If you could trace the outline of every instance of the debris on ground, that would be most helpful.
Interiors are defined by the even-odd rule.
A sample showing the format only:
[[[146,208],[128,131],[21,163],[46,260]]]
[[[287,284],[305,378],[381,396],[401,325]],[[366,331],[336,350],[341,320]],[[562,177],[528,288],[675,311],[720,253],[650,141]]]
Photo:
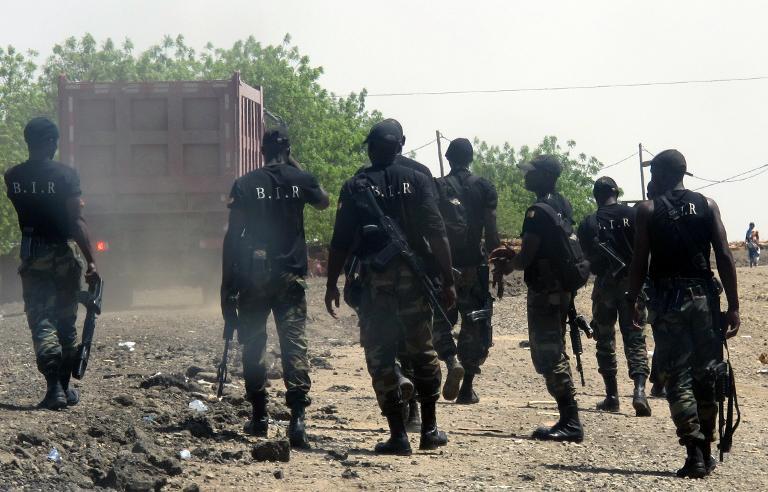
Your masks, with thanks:
[[[290,445],[287,439],[275,439],[271,440],[264,440],[254,445],[251,452],[253,459],[260,462],[268,461],[273,462],[288,462],[290,459]]]

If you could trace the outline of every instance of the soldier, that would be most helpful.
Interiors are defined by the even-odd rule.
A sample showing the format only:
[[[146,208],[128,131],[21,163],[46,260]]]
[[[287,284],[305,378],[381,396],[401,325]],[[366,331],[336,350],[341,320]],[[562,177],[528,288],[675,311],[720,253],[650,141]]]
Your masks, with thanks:
[[[624,343],[624,350],[629,369],[629,376],[634,382],[633,405],[637,416],[651,416],[651,410],[644,391],[649,372],[644,332],[633,328],[633,305],[627,304],[625,294],[628,289],[628,266],[631,262],[635,220],[634,209],[618,202],[618,187],[611,177],[601,177],[594,183],[593,194],[598,205],[597,212],[586,217],[582,222],[578,230],[579,241],[590,262],[592,273],[596,275],[592,296],[593,303],[592,314],[598,366],[605,383],[606,398],[596,406],[598,410],[618,412],[620,407],[618,394],[617,367],[615,348],[615,325],[617,318]]]
[[[556,234],[561,234],[559,227],[542,209],[539,204],[547,205],[566,222],[573,224],[573,214],[571,205],[568,200],[554,190],[563,167],[557,157],[549,155],[536,156],[528,163],[517,165],[524,173],[525,187],[536,194],[537,202],[527,210],[522,229],[522,244],[520,252],[514,256],[511,249],[499,248],[490,255],[493,261],[506,258],[497,268],[501,268],[501,273],[508,274],[515,270],[525,270],[525,283],[528,287],[527,302],[528,326],[532,360],[536,371],[544,376],[548,391],[556,400],[560,417],[552,428],[540,427],[533,434],[533,439],[578,442],[583,441],[583,429],[580,422],[569,360],[565,350],[565,326],[572,293],[561,286],[560,273],[556,269],[558,251],[554,249],[557,242]],[[497,282],[499,272],[494,269],[494,277]]]
[[[253,410],[252,420],[245,427],[246,432],[259,436],[267,436],[268,427],[265,355],[267,338],[267,318],[271,312],[274,317],[280,345],[287,404],[291,411],[288,433],[291,447],[308,447],[305,426],[305,407],[311,403],[309,396],[310,382],[305,325],[307,312],[306,299],[307,251],[305,238],[303,212],[306,203],[319,210],[327,209],[330,200],[314,176],[302,170],[290,155],[290,143],[284,129],[266,131],[263,137],[262,150],[266,164],[236,180],[231,190],[229,225],[224,244],[222,293],[223,312],[229,295],[238,294],[238,338],[243,347],[242,359],[247,399],[251,402]]]
[[[404,344],[402,342],[398,352],[397,370],[400,386],[403,391],[404,399],[407,403],[407,416],[406,421],[408,430],[418,430],[421,424],[418,402],[418,396],[414,390],[412,381],[414,377],[413,365],[409,359]],[[399,153],[395,158],[395,163],[410,169],[418,173],[425,175],[434,186],[434,181],[432,173],[428,167],[417,161],[409,158]],[[399,130],[402,134],[402,127],[398,121],[393,119],[387,119],[386,122],[399,128]],[[355,172],[358,174],[367,168],[371,167],[371,163],[367,163]],[[433,187],[435,200],[437,200],[437,190]],[[405,136],[403,136],[403,146],[405,143]],[[463,375],[463,373],[457,377],[460,379]],[[353,259],[350,256],[348,263]],[[451,373],[447,376],[450,377]]]
[[[400,255],[385,257],[393,243],[380,227],[379,220],[365,201],[367,190],[371,191],[384,214],[394,220],[406,236],[410,248],[423,259],[426,251],[426,237],[443,279],[442,294],[449,308],[455,301],[449,246],[433,194],[433,183],[424,175],[394,162],[405,140],[400,125],[393,120],[385,120],[373,126],[366,140],[371,166],[346,182],[342,187],[329,255],[328,278],[325,300],[327,311],[335,318],[334,303],[338,308],[340,295],[336,284],[348,255],[355,254],[362,262],[362,290],[359,308],[361,340],[366,356],[366,362],[381,411],[386,416],[390,431],[389,439],[376,445],[375,452],[381,454],[410,455],[412,451],[407,435],[403,413],[405,406],[396,368],[396,359],[402,343],[413,367],[415,387],[419,395],[422,417],[420,449],[434,449],[447,443],[447,435],[437,428],[436,402],[439,397],[441,378],[439,362],[432,345],[432,311],[418,276],[407,265]]]
[[[736,272],[717,204],[712,199],[684,188],[683,180],[687,167],[684,156],[676,150],[665,150],[651,160],[651,171],[656,199],[638,204],[634,253],[627,301],[636,302],[647,273],[651,283],[648,319],[652,325],[655,342],[655,361],[661,380],[665,382],[668,403],[680,442],[687,449],[687,460],[677,473],[679,477],[703,478],[715,468],[715,460],[711,455],[711,443],[714,439],[717,413],[713,366],[722,359],[722,339],[735,336],[740,325]],[[718,272],[727,297],[728,306],[724,321],[720,321],[719,288],[710,266],[710,253],[714,249]],[[637,304],[635,315],[638,328],[642,317],[641,306]]]
[[[492,299],[488,291],[489,275],[487,252],[496,249],[500,245],[496,225],[496,209],[498,198],[494,185],[484,178],[472,175],[469,168],[473,158],[473,147],[467,138],[457,138],[451,142],[445,155],[452,169],[448,176],[437,180],[440,197],[440,206],[451,246],[452,265],[460,272],[457,281],[458,307],[449,313],[449,318],[456,321],[461,313],[461,327],[458,339],[458,347],[453,338],[450,325],[440,318],[435,319],[434,342],[439,358],[446,362],[447,372],[442,397],[460,404],[478,404],[479,399],[473,387],[473,380],[487,357],[491,342],[491,318]],[[484,319],[471,319],[473,313],[479,313]]]
[[[54,411],[79,402],[79,392],[70,386],[70,378],[76,362],[77,348],[76,335],[77,299],[83,268],[83,256],[86,264],[85,278],[90,284],[99,278],[86,224],[82,216],[82,205],[79,175],[73,168],[52,160],[57,150],[59,133],[55,124],[47,118],[34,118],[25,127],[24,136],[29,152],[29,160],[10,169],[5,175],[8,197],[15,207],[22,236],[20,273],[28,323],[31,330],[38,369],[45,377],[48,388],[40,406]]]

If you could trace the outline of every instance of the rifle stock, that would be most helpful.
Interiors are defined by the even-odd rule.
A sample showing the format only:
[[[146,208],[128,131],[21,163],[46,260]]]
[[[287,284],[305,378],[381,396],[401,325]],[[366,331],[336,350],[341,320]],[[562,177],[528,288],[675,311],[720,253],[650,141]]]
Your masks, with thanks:
[[[627,264],[613,248],[611,245],[606,242],[597,241],[597,247],[609,261],[611,268],[611,276],[614,278],[619,278],[624,274],[627,268]]]

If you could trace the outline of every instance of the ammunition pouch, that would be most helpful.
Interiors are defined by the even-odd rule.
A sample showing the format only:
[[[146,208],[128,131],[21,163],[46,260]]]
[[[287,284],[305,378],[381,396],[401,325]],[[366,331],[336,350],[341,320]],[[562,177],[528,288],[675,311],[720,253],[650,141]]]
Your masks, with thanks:
[[[371,269],[377,272],[381,272],[385,270],[396,257],[400,256],[402,252],[398,246],[394,243],[390,242],[376,254],[374,254],[369,263]]]
[[[263,289],[269,284],[272,278],[272,265],[268,257],[265,245],[255,245],[250,242],[247,237],[241,237],[238,245],[236,259],[233,273],[236,285],[239,291],[254,289]]]
[[[363,287],[363,283],[364,267],[359,258],[355,257],[352,261],[346,276],[346,279],[343,291],[343,297],[346,304],[353,309],[357,310],[361,303],[364,288]]]

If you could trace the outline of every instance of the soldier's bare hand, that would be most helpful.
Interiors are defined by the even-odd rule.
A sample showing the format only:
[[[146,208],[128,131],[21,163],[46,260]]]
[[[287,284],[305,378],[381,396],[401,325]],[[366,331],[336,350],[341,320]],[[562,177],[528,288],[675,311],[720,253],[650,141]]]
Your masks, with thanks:
[[[327,286],[325,296],[325,305],[328,312],[334,319],[338,319],[337,315],[333,308],[333,304],[338,309],[340,305],[340,292],[336,286]]]
[[[91,285],[97,282],[100,278],[99,274],[96,267],[95,263],[89,263],[86,270],[85,275],[85,279],[88,284]]]
[[[725,315],[725,319],[727,326],[725,333],[725,338],[727,339],[731,338],[737,334],[739,330],[741,322],[740,319],[740,315],[738,310],[728,310]]]
[[[451,286],[447,286],[443,287],[442,292],[442,299],[446,310],[450,310],[456,305],[457,295],[455,288],[452,284]]]

